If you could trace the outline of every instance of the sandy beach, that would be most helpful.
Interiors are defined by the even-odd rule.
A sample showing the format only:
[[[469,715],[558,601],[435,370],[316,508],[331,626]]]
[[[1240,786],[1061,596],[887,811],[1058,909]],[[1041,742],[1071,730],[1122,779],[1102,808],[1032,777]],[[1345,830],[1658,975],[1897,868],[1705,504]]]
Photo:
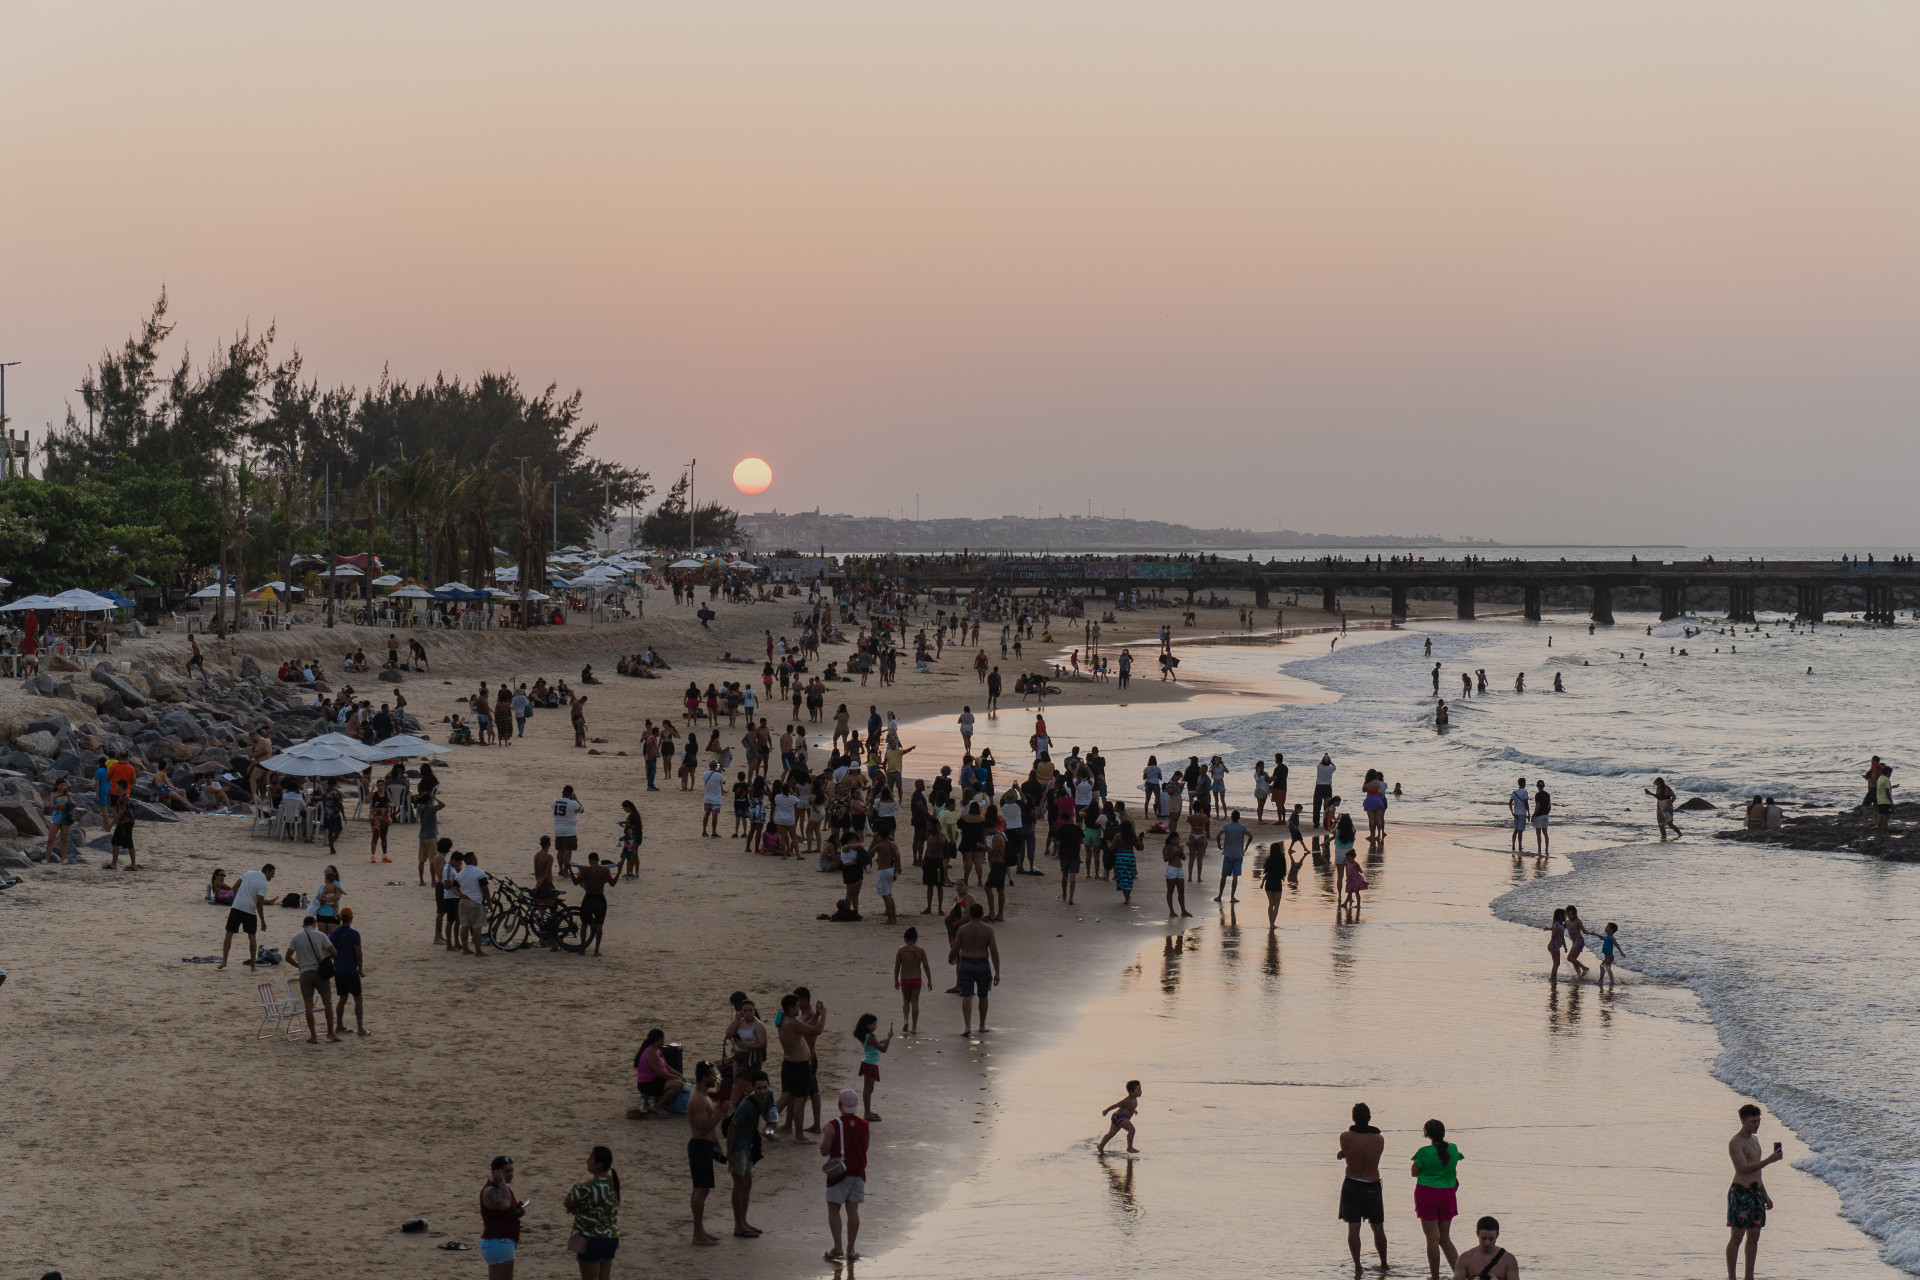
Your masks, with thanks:
[[[688,1234],[684,1120],[631,1121],[633,1052],[650,1026],[683,1045],[689,1064],[716,1051],[736,988],[771,1006],[792,986],[809,985],[832,1013],[821,1047],[824,1080],[851,1082],[858,1057],[845,1033],[860,1012],[897,1013],[888,977],[898,929],[817,923],[839,887],[806,861],[773,863],[726,841],[697,841],[699,802],[670,781],[648,796],[638,749],[644,720],[675,714],[686,680],[741,679],[759,668],[717,662],[723,651],[758,654],[764,630],[796,634],[784,606],[723,607],[712,633],[657,598],[643,622],[539,635],[429,634],[434,669],[403,686],[429,732],[479,680],[575,677],[590,660],[606,682],[587,691],[596,755],[571,747],[565,712],[536,713],[523,740],[444,755],[442,831],[496,872],[530,883],[532,856],[561,785],[575,785],[586,808],[581,849],[612,855],[619,800],[635,799],[647,821],[640,882],[615,889],[601,958],[523,952],[472,960],[433,948],[430,891],[417,885],[412,826],[392,829],[393,863],[367,864],[366,823],[349,822],[336,859],[366,948],[368,1039],[321,1047],[251,1039],[260,1018],[254,985],[289,972],[182,964],[219,951],[225,914],[202,901],[209,872],[277,864],[276,891],[315,892],[328,859],[325,846],[252,840],[245,817],[194,817],[139,827],[140,871],[110,871],[92,849],[84,866],[33,870],[0,900],[0,961],[8,971],[0,1068],[8,1082],[20,1175],[6,1197],[0,1254],[77,1276],[297,1275],[317,1266],[378,1275],[411,1253],[426,1267],[466,1265],[434,1251],[442,1242],[477,1238],[475,1198],[492,1155],[515,1155],[520,1193],[533,1199],[520,1275],[572,1275],[560,1202],[594,1143],[613,1147],[628,1191],[621,1273],[640,1255],[652,1273],[704,1275],[733,1264],[678,1247]],[[948,1056],[944,1043],[893,1054],[879,1105],[893,1108],[874,1159],[889,1184],[875,1202],[865,1242],[879,1253],[908,1216],[969,1168],[963,1084],[929,1084],[917,1062]],[[756,1176],[754,1267],[799,1274],[822,1248],[816,1155],[778,1151]],[[1014,1019],[1044,981],[1056,999],[1075,967],[1033,967],[1062,921],[1052,881],[1021,878],[1002,937],[1014,974],[997,1006]],[[842,684],[834,702],[896,710],[904,723],[984,702],[975,678],[951,652],[933,675],[904,674],[893,690]],[[313,628],[238,640],[258,661],[384,647],[384,632]],[[616,656],[652,643],[676,665],[665,679],[613,677]],[[1078,707],[1112,701],[1115,686],[1069,681],[1048,711],[1070,725]],[[1128,700],[1140,710],[1206,689],[1138,678]],[[283,949],[299,925],[298,912],[272,908],[263,942]],[[957,1012],[930,999],[927,1031],[958,1032]],[[48,705],[8,687],[0,712],[39,713]],[[1150,635],[1172,611],[1121,616]],[[417,1214],[432,1223],[426,1236],[401,1236],[398,1224]],[[914,759],[929,774],[947,761],[930,745]],[[133,649],[146,658],[182,646],[158,640]],[[726,1220],[724,1177],[708,1221]]]
[[[603,955],[450,955],[433,947],[429,891],[416,885],[412,827],[394,828],[394,862],[367,864],[365,823],[349,823],[336,861],[366,944],[369,1038],[319,1047],[250,1038],[259,1019],[252,974],[180,962],[219,951],[223,914],[201,902],[208,872],[277,863],[276,890],[315,891],[326,847],[250,839],[245,818],[203,817],[141,827],[142,870],[38,869],[0,901],[8,1080],[21,1170],[6,1198],[6,1255],[77,1276],[479,1273],[478,1256],[438,1249],[478,1238],[474,1200],[492,1155],[514,1155],[520,1195],[531,1198],[519,1275],[573,1276],[560,1201],[595,1143],[611,1146],[626,1189],[618,1275],[828,1275],[816,1153],[775,1145],[755,1174],[755,1241],[728,1238],[725,1177],[707,1209],[719,1248],[689,1247],[684,1118],[632,1120],[631,1056],[648,1027],[661,1026],[692,1062],[716,1054],[735,988],[769,1008],[799,984],[829,1005],[821,1079],[829,1089],[857,1083],[850,1025],[863,1012],[898,1017],[888,974],[901,928],[918,923],[943,979],[938,917],[923,917],[912,876],[900,888],[901,926],[820,924],[840,886],[807,861],[775,862],[697,836],[699,799],[668,778],[649,796],[638,754],[641,724],[676,712],[684,684],[758,673],[712,660],[790,630],[785,608],[724,609],[713,633],[657,605],[646,622],[536,637],[452,636],[405,689],[429,730],[476,681],[603,673],[587,707],[599,756],[572,748],[564,712],[537,713],[524,740],[444,756],[445,833],[494,871],[526,882],[553,795],[571,783],[586,806],[581,851],[612,853],[619,800],[635,799],[647,820],[640,881],[614,890]],[[1498,1212],[1530,1269],[1714,1275],[1734,1093],[1708,1076],[1714,1034],[1683,987],[1628,977],[1615,992],[1546,984],[1540,938],[1490,915],[1488,901],[1523,878],[1487,831],[1395,824],[1360,922],[1340,925],[1310,863],[1269,936],[1263,895],[1247,880],[1236,920],[1194,886],[1193,919],[1168,926],[1151,873],[1127,910],[1109,884],[1085,881],[1068,909],[1053,877],[1014,881],[992,1034],[963,1038],[953,999],[929,993],[920,1037],[898,1040],[884,1063],[861,1272],[871,1275],[1161,1275],[1203,1264],[1327,1276],[1345,1264],[1331,1145],[1352,1100],[1371,1102],[1397,1155],[1432,1113],[1469,1154],[1462,1212]],[[1130,799],[1146,752],[1211,753],[1178,722],[1326,696],[1273,670],[1272,650],[1190,645],[1181,687],[1138,677],[1123,706],[1113,685],[1070,681],[1046,712],[1060,744],[1102,747],[1117,797]],[[1770,1274],[1891,1275],[1818,1180],[1783,1167],[1768,1177],[1786,1212],[1767,1237]],[[918,775],[958,761],[954,713],[985,695],[951,649],[936,674],[837,689],[827,702],[898,711]],[[1093,1159],[1100,1112],[1131,1075],[1146,1083],[1139,1162]],[[1011,698],[975,735],[1006,764],[1021,760],[1031,719]],[[345,648],[346,631],[243,640],[262,658]],[[610,676],[616,656],[651,642],[677,665],[658,682]],[[1415,1224],[1390,1180],[1389,1222],[1401,1273],[1416,1261]],[[1144,670],[1164,612],[1122,616]],[[273,909],[265,941],[284,949],[298,913]],[[432,1224],[422,1236],[397,1231],[416,1214]]]

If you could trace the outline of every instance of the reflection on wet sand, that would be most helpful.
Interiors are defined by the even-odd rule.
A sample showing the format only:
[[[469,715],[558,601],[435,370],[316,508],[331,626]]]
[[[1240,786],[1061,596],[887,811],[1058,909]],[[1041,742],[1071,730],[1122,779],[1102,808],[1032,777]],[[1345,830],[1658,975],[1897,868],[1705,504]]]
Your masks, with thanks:
[[[1367,1101],[1389,1142],[1383,1165],[1391,1258],[1420,1274],[1423,1246],[1406,1167],[1427,1118],[1439,1116],[1463,1151],[1460,1213],[1496,1213],[1528,1274],[1658,1277],[1719,1274],[1726,1129],[1740,1098],[1708,1075],[1715,1038],[1685,989],[1631,978],[1610,991],[1547,979],[1542,936],[1493,919],[1485,904],[1514,881],[1542,873],[1510,866],[1502,851],[1457,847],[1452,834],[1399,828],[1365,859],[1372,886],[1360,911],[1340,911],[1329,858],[1308,858],[1281,896],[1275,927],[1263,937],[1264,876],[1246,922],[1227,904],[1170,927],[1094,1002],[1047,1047],[1002,1065],[982,1167],[887,1252],[885,1274],[938,1280],[1212,1274],[1318,1278],[1352,1273],[1335,1207],[1340,1183],[1332,1148],[1354,1102]],[[1829,1186],[1785,1164],[1767,1178],[1782,1211],[1767,1231],[1772,1273],[1894,1277],[1866,1238],[1836,1216],[1837,1199]],[[1141,1158],[1088,1160],[1105,1127],[1099,1111],[1131,1077],[1145,1085],[1137,1126]],[[1273,1225],[1277,1205],[1284,1211],[1284,1237],[1254,1224]]]

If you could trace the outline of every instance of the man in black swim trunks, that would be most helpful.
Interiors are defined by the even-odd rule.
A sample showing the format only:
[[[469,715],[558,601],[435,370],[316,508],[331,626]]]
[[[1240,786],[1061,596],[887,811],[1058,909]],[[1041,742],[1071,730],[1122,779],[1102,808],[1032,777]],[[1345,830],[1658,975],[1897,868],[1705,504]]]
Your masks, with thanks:
[[[1339,1136],[1338,1158],[1346,1164],[1346,1174],[1340,1193],[1339,1218],[1348,1224],[1348,1241],[1357,1277],[1361,1270],[1361,1225],[1363,1221],[1371,1224],[1382,1271],[1387,1268],[1387,1244],[1384,1229],[1384,1209],[1379,1164],[1384,1148],[1384,1134],[1371,1124],[1370,1108],[1364,1103],[1356,1103],[1352,1109],[1353,1125]]]
[[[1740,1127],[1728,1145],[1735,1173],[1727,1195],[1727,1222],[1731,1235],[1725,1252],[1729,1280],[1734,1280],[1737,1259],[1744,1241],[1746,1280],[1753,1280],[1761,1230],[1766,1226],[1767,1211],[1774,1207],[1761,1175],[1764,1168],[1784,1158],[1782,1144],[1775,1142],[1772,1154],[1763,1156],[1757,1134],[1763,1112],[1759,1106],[1748,1102],[1739,1109]]]
[[[1519,1268],[1513,1256],[1497,1245],[1501,1225],[1492,1216],[1484,1216],[1476,1223],[1477,1245],[1459,1255],[1455,1267],[1455,1280],[1519,1280]]]
[[[721,1155],[714,1138],[719,1116],[719,1107],[711,1095],[717,1083],[717,1071],[713,1064],[704,1061],[697,1064],[694,1086],[688,1108],[691,1132],[687,1150],[692,1183],[691,1206],[693,1225],[693,1245],[716,1245],[719,1240],[705,1231],[704,1224],[704,1208],[708,1193],[715,1187],[714,1163]]]
[[[980,1032],[985,1033],[990,992],[1001,981],[1001,962],[993,929],[983,921],[984,908],[976,902],[968,910],[969,919],[955,931],[951,960],[956,962],[966,1034],[973,1032],[972,1008],[975,996],[980,1000]]]
[[[807,1100],[818,1098],[817,1061],[812,1043],[823,1028],[826,1010],[823,1001],[808,1009],[797,994],[790,994],[782,998],[777,1033],[784,1055],[781,1067],[781,1092],[777,1105],[783,1131],[790,1124],[794,1142],[810,1143],[802,1133]]]

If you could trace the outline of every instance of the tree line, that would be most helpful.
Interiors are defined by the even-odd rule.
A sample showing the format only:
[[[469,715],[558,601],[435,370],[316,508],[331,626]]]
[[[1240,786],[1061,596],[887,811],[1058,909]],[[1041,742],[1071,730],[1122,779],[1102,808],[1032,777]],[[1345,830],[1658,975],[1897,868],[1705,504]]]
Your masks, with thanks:
[[[163,363],[163,350],[173,332],[164,291],[136,331],[88,370],[80,388],[92,425],[82,425],[74,412],[48,436],[41,477],[0,480],[0,550],[17,590],[53,591],[76,585],[98,588],[136,573],[159,582],[217,564],[238,589],[287,574],[294,555],[376,552],[407,576],[480,585],[492,581],[499,547],[521,564],[521,582],[538,587],[552,545],[589,540],[616,512],[642,504],[652,491],[647,473],[596,458],[588,450],[598,426],[582,421],[580,391],[562,397],[554,385],[529,395],[509,372],[409,383],[383,375],[372,387],[324,387],[306,376],[298,349],[276,357],[276,333],[243,331],[202,364],[188,352]]]

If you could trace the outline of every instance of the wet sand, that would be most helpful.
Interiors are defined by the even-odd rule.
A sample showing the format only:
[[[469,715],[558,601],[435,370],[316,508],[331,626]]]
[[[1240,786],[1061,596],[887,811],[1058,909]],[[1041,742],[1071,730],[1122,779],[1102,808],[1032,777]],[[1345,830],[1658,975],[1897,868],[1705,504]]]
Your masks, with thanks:
[[[1406,1167],[1428,1117],[1440,1117],[1463,1152],[1458,1238],[1471,1239],[1471,1220],[1491,1212],[1529,1274],[1715,1277],[1724,1273],[1726,1148],[1742,1098],[1708,1074],[1719,1047],[1710,1024],[1686,988],[1623,973],[1616,989],[1547,980],[1544,935],[1494,919],[1487,903],[1505,889],[1542,874],[1531,857],[1516,869],[1494,832],[1398,826],[1366,871],[1373,884],[1357,923],[1336,921],[1330,882],[1308,863],[1269,934],[1264,893],[1244,887],[1238,917],[1215,912],[1146,946],[1049,1046],[984,1077],[999,1118],[978,1170],[866,1274],[937,1277],[1234,1274],[1323,1277],[1352,1273],[1336,1208],[1341,1173],[1334,1146],[1354,1101],[1368,1101],[1389,1142],[1383,1169],[1393,1272],[1423,1276],[1427,1270]],[[1830,1186],[1784,1163],[1766,1175],[1778,1207],[1764,1238],[1761,1275],[1895,1277],[1870,1241],[1841,1218]],[[1094,1155],[1103,1107],[1120,1097],[1128,1077],[1143,1080],[1138,1159]],[[1808,1152],[1770,1119],[1761,1137],[1784,1140],[1790,1161]]]

